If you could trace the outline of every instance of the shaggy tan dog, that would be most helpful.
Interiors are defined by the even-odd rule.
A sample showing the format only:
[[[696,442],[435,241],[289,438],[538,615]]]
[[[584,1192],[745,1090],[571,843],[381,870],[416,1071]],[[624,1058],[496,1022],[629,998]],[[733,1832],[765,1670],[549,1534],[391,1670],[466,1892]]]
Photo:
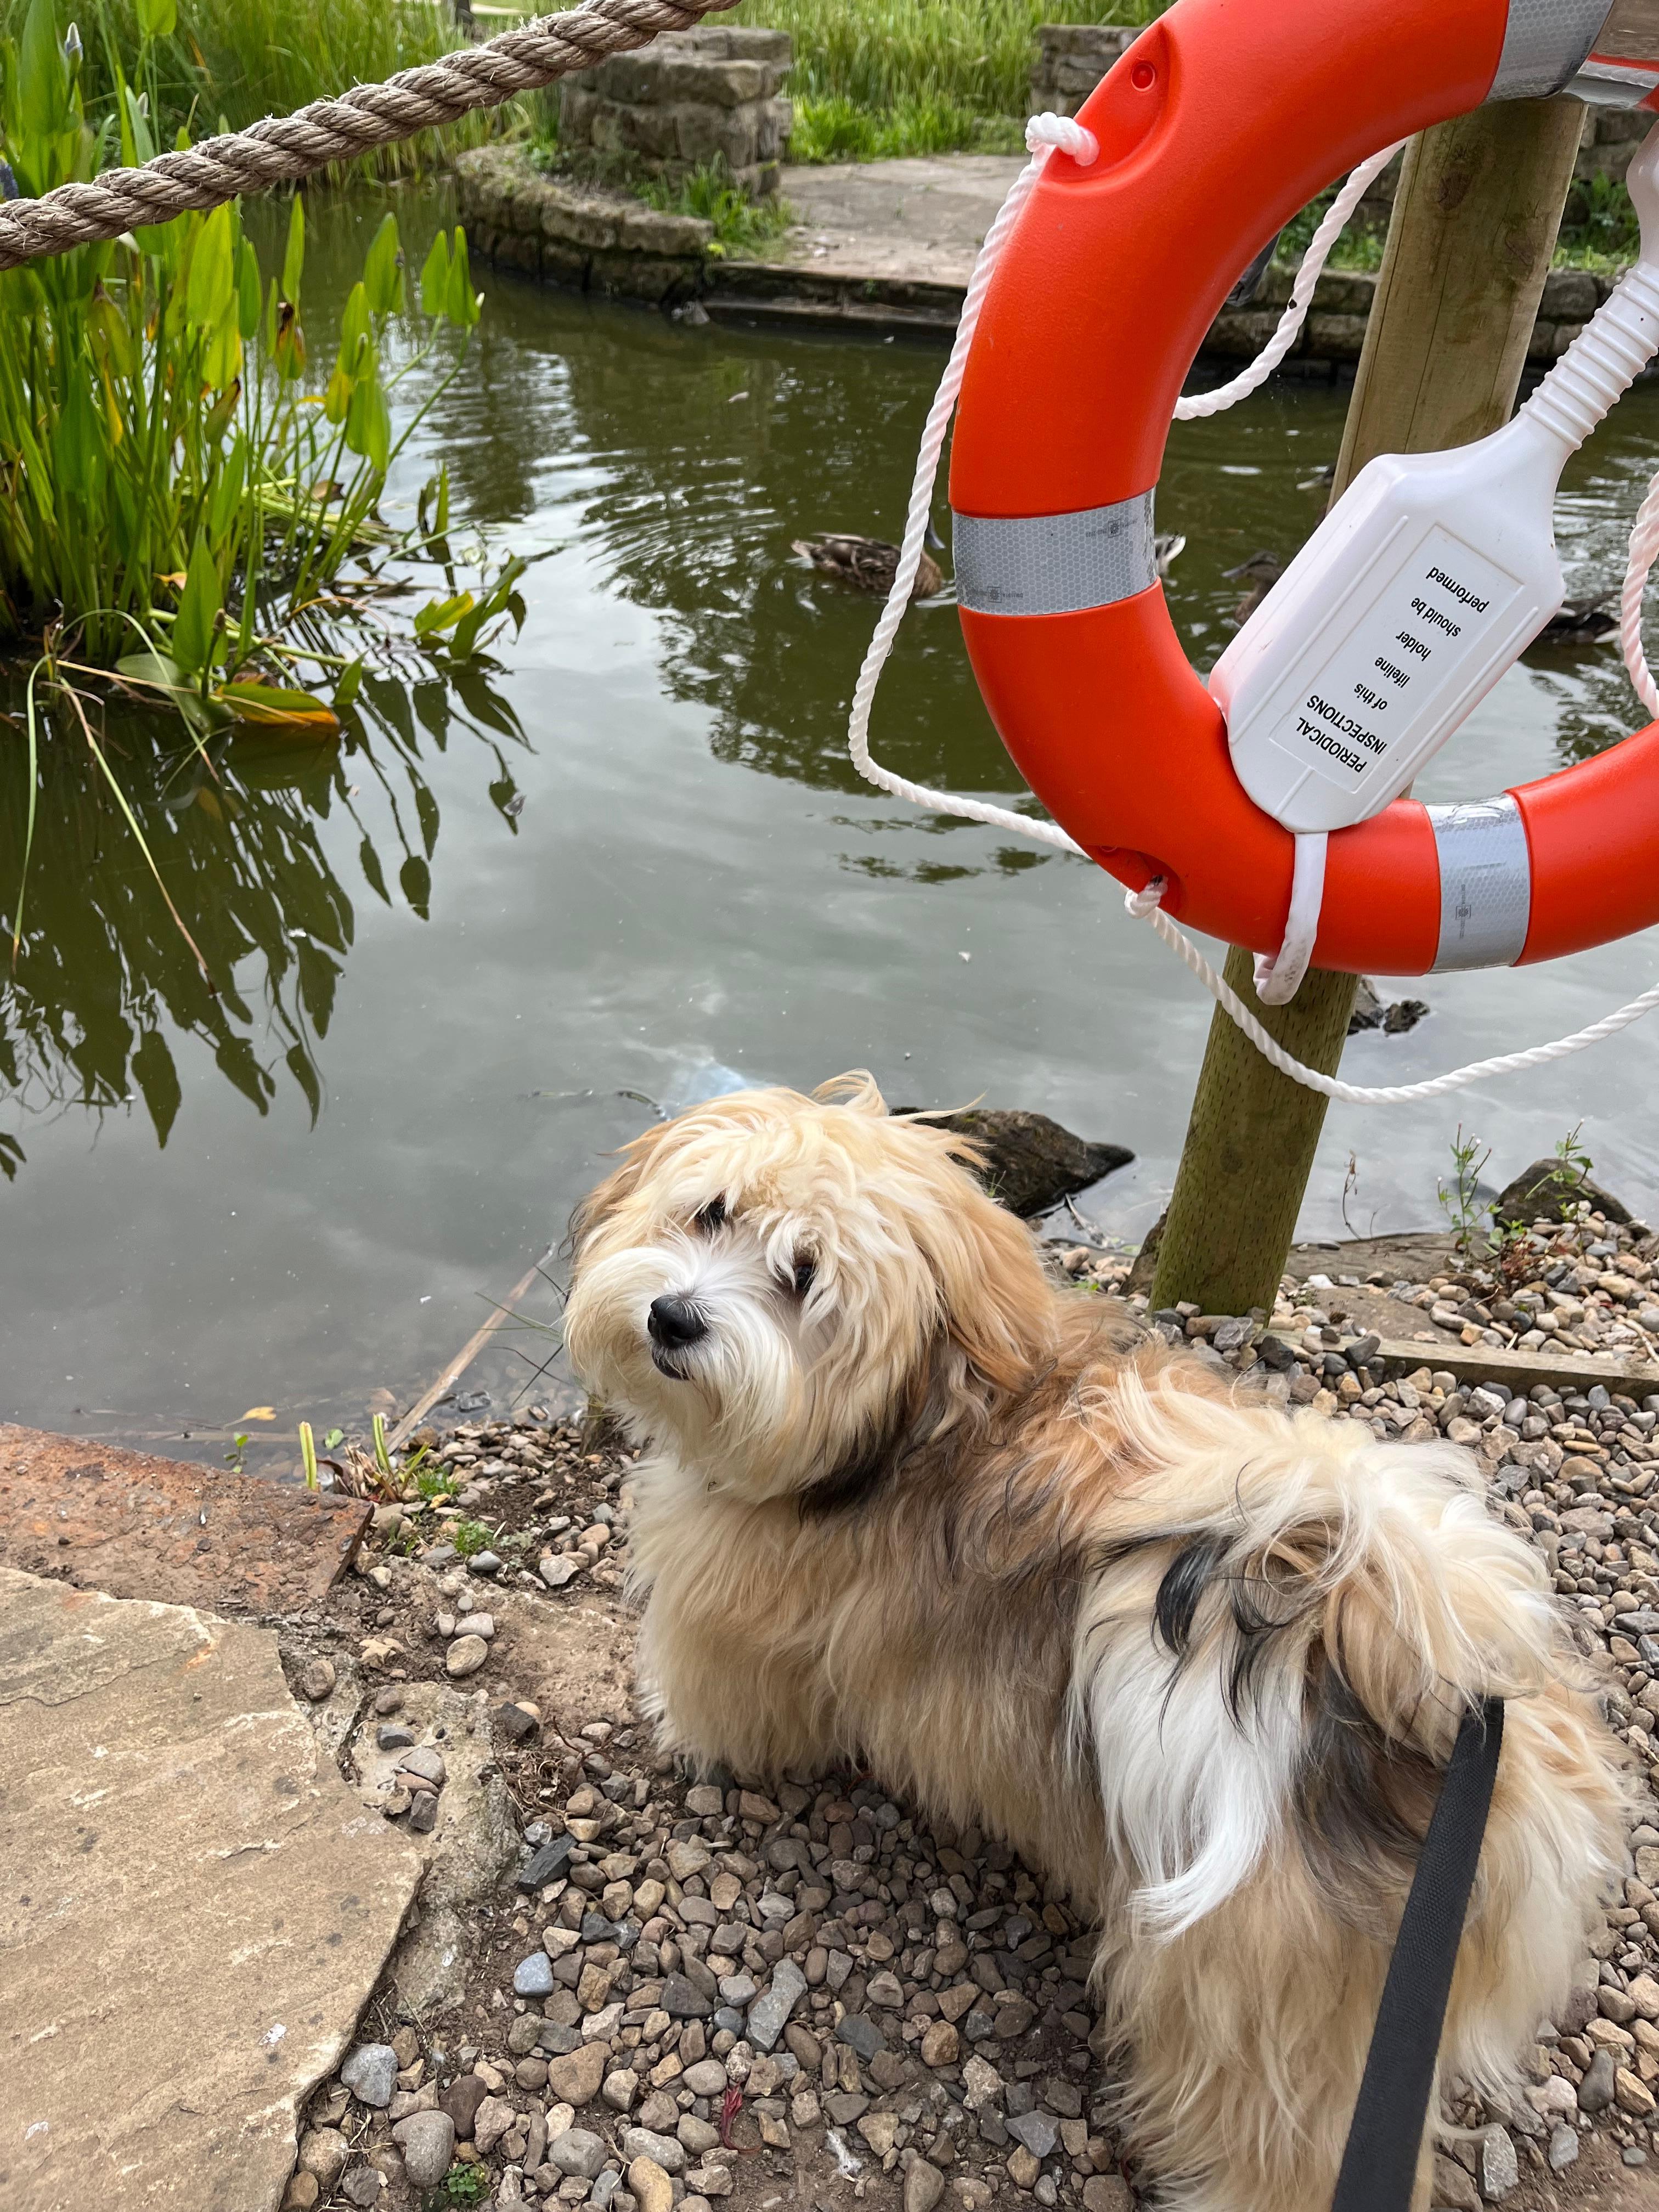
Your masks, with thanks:
[[[665,1746],[754,1777],[862,1762],[927,1810],[1000,1835],[1100,1917],[1099,1987],[1125,2051],[1127,2138],[1166,2203],[1194,2212],[1327,2212],[1402,1901],[1461,1717],[1489,1694],[1512,1699],[1486,1842],[1448,2015],[1441,2067],[1500,2099],[1516,2090],[1515,2057],[1567,1989],[1601,1891],[1624,1863],[1621,1771],[1536,1553],[1486,1513],[1471,1461],[1453,1447],[1382,1445],[1364,1425],[1279,1412],[1136,1328],[1119,1307],[1050,1285],[1030,1231],[988,1198],[963,1164],[972,1148],[921,1121],[890,1120],[871,1079],[850,1077],[813,1100],[781,1089],[720,1098],[644,1135],[579,1215],[567,1342],[580,1371],[642,1442],[630,1556],[646,1608],[641,1659]]]

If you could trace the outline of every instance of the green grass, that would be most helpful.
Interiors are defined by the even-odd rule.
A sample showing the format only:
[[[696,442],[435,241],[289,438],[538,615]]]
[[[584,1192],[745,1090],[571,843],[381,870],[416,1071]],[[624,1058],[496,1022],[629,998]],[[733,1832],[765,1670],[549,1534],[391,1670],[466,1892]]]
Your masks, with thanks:
[[[1018,150],[1036,52],[1036,27],[1042,22],[1146,23],[1163,12],[1163,0],[744,0],[735,21],[788,31],[794,40],[795,64],[789,85],[797,106],[792,159],[810,161],[855,160],[962,150]]]
[[[651,180],[635,186],[640,198],[662,211],[688,215],[710,222],[714,227],[711,249],[718,254],[750,252],[779,238],[790,226],[792,213],[782,202],[752,202],[734,182],[724,163],[703,164],[678,188]]]

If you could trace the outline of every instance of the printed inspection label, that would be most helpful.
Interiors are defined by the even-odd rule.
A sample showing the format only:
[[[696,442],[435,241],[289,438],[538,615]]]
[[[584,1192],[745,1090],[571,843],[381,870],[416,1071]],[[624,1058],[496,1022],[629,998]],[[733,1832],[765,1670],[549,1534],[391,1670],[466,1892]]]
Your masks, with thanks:
[[[1512,605],[1519,587],[1516,580],[1437,526],[1411,545],[1392,573],[1370,580],[1376,593],[1369,609],[1303,691],[1292,695],[1276,720],[1273,741],[1339,787],[1352,791],[1364,778],[1375,784],[1389,773],[1385,763],[1425,737],[1425,720],[1458,671],[1482,659],[1487,641]]]

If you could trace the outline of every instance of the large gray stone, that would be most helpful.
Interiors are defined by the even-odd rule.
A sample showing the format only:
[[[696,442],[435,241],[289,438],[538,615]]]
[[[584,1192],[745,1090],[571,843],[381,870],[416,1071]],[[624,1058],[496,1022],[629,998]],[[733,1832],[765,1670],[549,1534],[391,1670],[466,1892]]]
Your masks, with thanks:
[[[448,2172],[453,2158],[455,2130],[453,2120],[442,2110],[413,2113],[393,2127],[393,2136],[401,2148],[409,2180],[420,2190],[434,2189]]]
[[[596,2178],[605,2162],[606,2147],[602,2137],[590,2130],[573,2126],[550,2143],[546,2158],[563,2175],[591,2180]]]
[[[397,2054],[389,2045],[374,2043],[356,2045],[349,2054],[340,2069],[340,2079],[360,2101],[374,2108],[383,2109],[392,2101],[398,2065]]]
[[[793,1962],[785,1959],[777,1965],[770,1988],[752,2003],[746,2019],[749,2040],[763,2051],[770,2053],[807,1987],[805,1975]]]
[[[6,1960],[0,2027],[5,2108],[18,2119],[7,2149],[7,2212],[47,2212],[83,2203],[112,2212],[191,2203],[191,2212],[268,2212],[279,2203],[295,2158],[295,2105],[338,2062],[391,1948],[421,1873],[419,1853],[344,1784],[284,1683],[274,1634],[185,1607],[113,1599],[0,1568],[0,1953]]]

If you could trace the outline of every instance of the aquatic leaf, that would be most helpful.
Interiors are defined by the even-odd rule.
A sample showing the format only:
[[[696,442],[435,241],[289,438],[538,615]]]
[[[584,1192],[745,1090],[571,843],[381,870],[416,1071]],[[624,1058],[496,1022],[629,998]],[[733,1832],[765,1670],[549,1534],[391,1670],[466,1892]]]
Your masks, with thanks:
[[[121,657],[115,664],[116,672],[141,685],[176,688],[184,684],[184,672],[172,656],[147,651]],[[157,581],[182,588],[187,580],[183,574],[158,577]]]
[[[392,432],[390,411],[372,362],[368,374],[358,376],[352,391],[346,416],[346,442],[349,448],[367,459],[377,473],[384,475],[389,463]]]
[[[416,783],[414,793],[416,813],[425,852],[428,859],[434,850],[440,828],[440,815],[437,802],[430,790],[424,783]]]
[[[154,158],[156,149],[144,100],[131,86],[124,86],[123,133],[124,153],[133,165],[143,165]]]
[[[465,234],[461,226],[456,225],[453,234],[453,249],[445,313],[451,323],[465,330],[472,326],[479,319],[480,302],[472,288]]]
[[[300,303],[305,242],[305,220],[303,198],[296,193],[292,204],[281,278],[282,297],[297,309]]]
[[[323,402],[326,419],[331,423],[339,424],[346,420],[355,381],[337,362],[325,391]]]
[[[240,1421],[254,1420],[264,1422],[273,1422],[276,1417],[276,1409],[269,1406],[258,1406],[249,1408],[240,1418]]]
[[[291,302],[283,300],[276,309],[275,337],[272,353],[278,374],[285,381],[295,380],[303,371],[306,360],[306,346],[303,331]]]
[[[350,662],[342,672],[335,687],[333,702],[337,711],[343,711],[350,706],[356,696],[362,679],[364,663],[360,656]]]
[[[405,305],[403,259],[396,217],[388,211],[379,228],[365,259],[363,282],[368,306],[372,313],[381,314],[401,312]]]
[[[425,859],[411,854],[404,861],[399,872],[400,885],[410,907],[422,920],[429,920],[429,904],[431,891],[430,871]]]
[[[231,207],[227,204],[214,210],[202,222],[192,245],[185,299],[186,313],[191,323],[210,330],[220,323],[234,305],[235,295]]]
[[[45,139],[63,134],[73,122],[70,72],[59,42],[53,0],[30,0],[16,61],[19,110],[23,132],[29,138]]]
[[[286,1065],[307,1098],[313,1127],[319,1116],[322,1100],[320,1085],[316,1070],[302,1045],[296,1043],[290,1047],[285,1056]],[[332,1433],[337,1440],[337,1431]]]
[[[239,242],[237,255],[238,321],[240,336],[245,343],[252,339],[258,327],[261,302],[261,281],[258,256],[250,242],[244,239]]]
[[[338,359],[348,374],[355,375],[359,370],[359,356],[365,343],[372,343],[372,331],[366,287],[360,279],[350,289],[342,317]]]
[[[433,600],[416,613],[413,623],[416,637],[423,640],[439,635],[471,611],[475,604],[474,594],[468,590],[441,601]]]
[[[450,252],[447,234],[441,229],[435,235],[422,269],[420,280],[420,299],[422,311],[430,317],[442,317],[446,313],[450,273]]]
[[[314,790],[325,783],[337,759],[337,733],[242,720],[234,726],[224,750],[223,763],[240,787],[248,791]]]
[[[366,879],[371,887],[385,903],[391,905],[389,892],[378,854],[368,838],[365,836],[360,848],[360,864]]]
[[[198,675],[221,656],[223,641],[216,621],[222,608],[222,590],[217,568],[209,550],[205,536],[198,534],[191,552],[185,585],[171,634],[173,657],[187,675]]]
[[[47,305],[46,296],[37,273],[33,267],[23,266],[0,274],[0,315],[21,318],[44,312]]]
[[[60,486],[91,503],[100,496],[104,477],[106,453],[99,418],[84,377],[71,374],[53,437],[53,453]]]
[[[213,542],[222,544],[230,532],[242,500],[248,450],[246,437],[239,434],[221,469],[209,503],[208,526]]]
[[[215,448],[222,442],[240,397],[241,387],[240,380],[234,378],[204,418],[202,430],[204,444]]]
[[[131,1072],[137,1081],[156,1133],[158,1145],[164,1147],[181,1102],[181,1087],[167,1044],[158,1031],[149,1030],[143,1035],[130,1061]]]
[[[289,728],[312,735],[321,732],[337,732],[341,725],[330,704],[303,690],[269,686],[254,682],[240,680],[225,683],[216,695],[230,708],[239,721]]]
[[[234,292],[228,297],[223,314],[212,328],[204,362],[204,378],[210,389],[222,390],[238,381],[242,359],[242,343],[239,326],[235,295]]]

